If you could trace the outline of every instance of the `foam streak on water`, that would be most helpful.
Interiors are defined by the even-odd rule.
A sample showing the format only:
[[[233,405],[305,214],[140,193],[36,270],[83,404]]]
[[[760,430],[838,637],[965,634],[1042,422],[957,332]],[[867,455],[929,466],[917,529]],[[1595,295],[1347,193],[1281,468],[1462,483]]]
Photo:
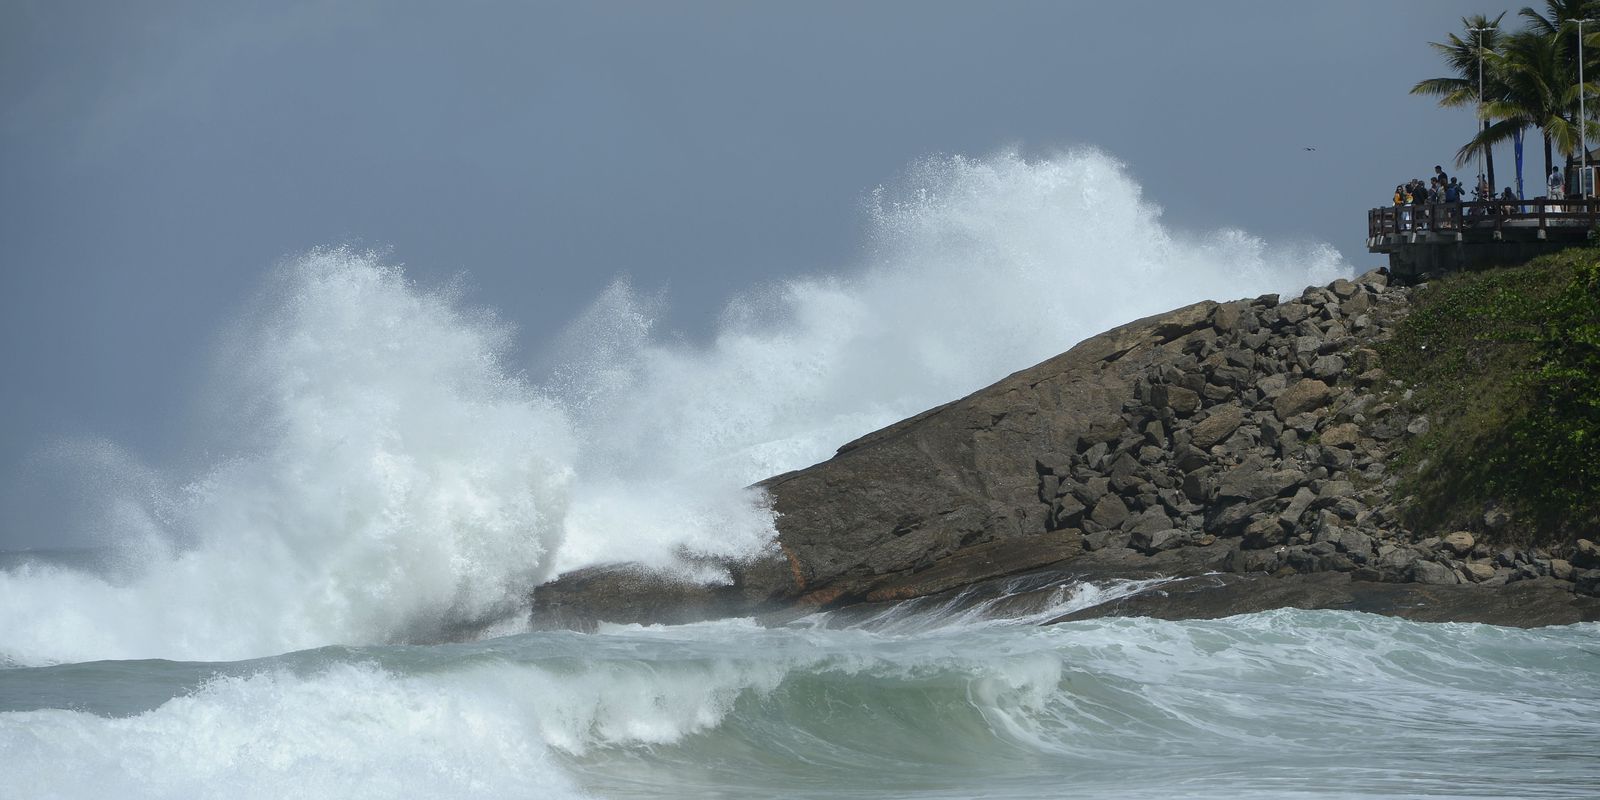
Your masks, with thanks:
[[[35,566],[0,569],[0,659],[29,664],[102,658],[237,659],[320,645],[426,641],[518,615],[528,588],[557,572],[592,563],[632,558],[714,581],[723,576],[693,567],[695,556],[748,557],[770,548],[774,520],[761,495],[744,488],[755,480],[822,460],[846,440],[979,388],[1118,323],[1195,301],[1295,290],[1348,269],[1329,247],[1276,248],[1236,230],[1187,237],[1168,230],[1121,165],[1096,151],[1082,151],[1034,162],[1011,156],[929,159],[871,197],[872,248],[848,269],[752,289],[731,303],[710,341],[685,344],[657,327],[660,308],[619,282],[578,317],[530,375],[517,368],[506,326],[489,312],[464,307],[453,291],[416,286],[374,254],[321,249],[285,264],[221,340],[214,379],[217,422],[196,429],[197,449],[187,468],[154,468],[104,442],[65,448],[94,469],[121,477],[94,496],[104,543],[120,555],[112,570]]]

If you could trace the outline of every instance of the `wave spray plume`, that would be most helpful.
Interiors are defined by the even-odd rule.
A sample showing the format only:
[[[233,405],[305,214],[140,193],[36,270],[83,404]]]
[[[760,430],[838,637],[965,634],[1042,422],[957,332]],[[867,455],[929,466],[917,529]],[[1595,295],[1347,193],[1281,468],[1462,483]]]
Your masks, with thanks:
[[[171,476],[164,498],[117,498],[145,521],[117,533],[143,547],[131,573],[115,578],[36,565],[0,574],[0,656],[19,663],[124,657],[237,658],[326,644],[407,641],[434,637],[517,612],[528,589],[554,573],[601,561],[636,560],[716,581],[695,557],[746,558],[770,546],[775,521],[750,482],[825,459],[844,441],[974,390],[1116,324],[1191,302],[1293,290],[1349,270],[1329,246],[1278,249],[1236,230],[1189,238],[1166,229],[1122,164],[1086,149],[1034,162],[1014,155],[928,158],[870,199],[871,247],[858,267],[839,275],[800,278],[752,290],[731,302],[710,341],[684,344],[658,331],[659,305],[619,283],[601,295],[552,346],[547,369],[533,382],[508,367],[508,331],[491,314],[465,308],[452,293],[420,289],[374,256],[341,250],[316,251],[287,266],[227,341],[217,380],[234,400],[209,466],[189,477]]]

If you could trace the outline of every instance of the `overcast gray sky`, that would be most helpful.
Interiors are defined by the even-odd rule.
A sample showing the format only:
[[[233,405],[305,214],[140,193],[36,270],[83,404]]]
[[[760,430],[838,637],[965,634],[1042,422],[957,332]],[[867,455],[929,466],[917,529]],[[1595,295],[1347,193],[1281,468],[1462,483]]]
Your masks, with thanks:
[[[465,271],[470,302],[494,306],[519,325],[524,348],[536,348],[621,272],[643,289],[667,288],[673,328],[699,336],[732,293],[783,276],[850,268],[862,244],[864,196],[922,156],[1096,145],[1124,161],[1172,226],[1190,231],[1234,226],[1276,241],[1326,240],[1359,267],[1378,263],[1362,249],[1365,209],[1385,200],[1394,184],[1446,161],[1470,132],[1472,118],[1406,95],[1412,82],[1444,72],[1427,44],[1458,28],[1461,15],[1508,8],[1481,2],[1017,2],[727,3],[99,2],[0,0],[0,477],[12,485],[34,451],[63,436],[103,435],[158,463],[181,447],[189,403],[213,339],[276,261],[319,245],[349,243],[385,248],[419,281],[433,284]]]

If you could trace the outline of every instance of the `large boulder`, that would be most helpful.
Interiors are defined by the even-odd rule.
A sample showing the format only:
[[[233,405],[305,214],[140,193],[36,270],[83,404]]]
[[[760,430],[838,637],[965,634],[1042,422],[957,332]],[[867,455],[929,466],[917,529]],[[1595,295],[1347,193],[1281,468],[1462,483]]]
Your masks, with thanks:
[[[1455,531],[1444,536],[1440,544],[1458,556],[1464,556],[1471,552],[1476,542],[1475,538],[1469,531]]]
[[[1245,416],[1243,408],[1234,402],[1212,408],[1207,417],[1191,429],[1191,443],[1202,450],[1208,449],[1226,439],[1238,428]]]
[[[1331,447],[1353,448],[1361,441],[1360,427],[1353,423],[1344,423],[1333,426],[1321,434],[1320,440],[1323,445]]]
[[[1255,501],[1287,494],[1308,479],[1305,473],[1295,469],[1272,470],[1258,469],[1245,466],[1224,475],[1218,486],[1216,494],[1217,498],[1236,498],[1248,501]]]
[[[1301,414],[1312,412],[1327,404],[1332,394],[1331,390],[1324,381],[1313,379],[1303,379],[1289,386],[1273,403],[1275,413],[1279,420],[1286,421]]]
[[[1575,544],[1574,551],[1570,560],[1574,565],[1583,568],[1600,568],[1600,545],[1589,539],[1578,539]]]
[[[1112,494],[1107,494],[1100,499],[1090,513],[1089,518],[1102,527],[1109,529],[1119,528],[1129,517],[1129,511],[1126,505],[1118,495]]]
[[[1152,402],[1158,408],[1168,408],[1181,417],[1187,417],[1200,408],[1201,400],[1198,393],[1190,389],[1180,386],[1158,385],[1152,388]]]
[[[1439,563],[1428,561],[1415,561],[1411,568],[1411,579],[1418,583],[1434,585],[1452,585],[1460,582],[1458,577],[1453,570]]]

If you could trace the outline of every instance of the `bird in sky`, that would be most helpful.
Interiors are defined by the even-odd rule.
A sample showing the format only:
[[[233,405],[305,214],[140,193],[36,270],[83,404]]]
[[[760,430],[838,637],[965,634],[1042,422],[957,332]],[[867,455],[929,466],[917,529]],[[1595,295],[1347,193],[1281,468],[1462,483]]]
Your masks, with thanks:
[[[1302,148],[1303,150],[1308,151],[1316,151],[1317,147],[1307,146]]]

